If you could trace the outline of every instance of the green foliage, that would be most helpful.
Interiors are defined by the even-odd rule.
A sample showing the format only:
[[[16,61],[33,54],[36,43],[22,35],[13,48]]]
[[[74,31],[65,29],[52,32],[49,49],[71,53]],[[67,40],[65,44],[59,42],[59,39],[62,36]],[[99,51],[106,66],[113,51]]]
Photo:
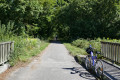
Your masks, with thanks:
[[[91,44],[94,49],[94,55],[96,51],[99,51],[100,53],[101,49],[101,41],[108,42],[120,43],[120,39],[114,39],[106,38],[108,39],[102,38],[104,39],[99,38],[92,40],[88,39],[84,39],[83,38],[75,40],[71,43],[65,43],[64,41],[64,44],[70,53],[71,55],[76,56],[79,58],[79,55],[87,55],[86,48],[88,48],[90,44]],[[98,56],[96,56],[100,59],[103,58],[102,55],[98,54]]]
[[[70,53],[70,54],[74,56],[79,55],[86,55],[87,54],[85,50],[72,45],[69,43],[64,43],[64,44]]]
[[[1,11],[0,15],[0,19],[4,24],[8,24],[8,23],[11,19],[14,23],[15,24],[14,29],[17,35],[22,35],[21,33],[23,30],[25,34],[26,33],[31,36],[37,37],[38,36],[46,38],[57,34],[60,37],[66,39],[88,38],[95,38],[99,37],[103,38],[104,37],[119,38],[120,30],[120,20],[119,16],[120,14],[120,10],[119,1],[117,0],[51,0],[53,1],[47,0],[8,0],[4,0],[0,2],[0,11]]]
[[[98,38],[93,40],[87,39],[81,39],[83,38],[75,40],[70,44],[72,45],[80,48],[85,50],[85,49],[89,47],[89,45],[93,45],[92,46],[94,49],[94,51],[101,51],[101,41],[109,42],[120,43],[120,40],[118,39],[114,39],[106,38],[108,39],[102,38],[104,39]]]
[[[35,56],[40,53],[43,49],[46,49],[44,48],[48,46],[48,43],[43,41],[41,41],[38,39],[30,38],[16,37],[12,37],[12,38],[14,41],[15,42],[14,47],[14,53],[11,54],[10,61],[11,66],[15,65],[18,61],[26,62],[24,61],[26,61],[33,56]]]
[[[89,40],[83,39],[78,39],[72,42],[71,44],[82,49],[87,50],[85,49],[89,47],[89,45],[93,45],[91,46],[96,49],[93,51],[101,51],[101,42],[99,41],[103,41],[99,38],[95,39],[97,40],[91,40],[87,39]],[[105,40],[104,39],[104,41],[105,41]]]
[[[108,38],[106,37],[115,38],[119,38],[120,32],[120,17],[119,19],[120,11],[120,4],[119,6],[120,1],[116,0],[50,0],[24,0],[2,0],[4,1],[0,1],[0,12],[1,10],[0,17],[1,23],[7,25],[9,21],[13,21],[15,26],[14,26],[13,30],[16,35],[23,35],[27,33],[27,34],[31,36],[38,37],[38,35],[41,39],[43,37],[45,38],[52,37],[57,34],[59,37],[68,40],[66,39],[70,39],[87,38],[92,38],[92,39],[100,37],[103,38],[103,37]]]
[[[7,25],[3,24],[2,25],[0,20],[0,41],[7,41],[7,39],[8,39],[12,36],[14,35],[14,29],[13,31],[14,26],[14,22],[10,22],[12,21],[8,22],[8,24]]]
[[[25,34],[24,33],[24,29],[23,31],[22,29],[23,33],[20,34],[23,36],[18,36],[15,34],[14,23],[14,22],[9,21],[7,25],[3,24],[0,23],[0,42],[10,41],[14,41],[14,51],[15,52],[11,53],[9,63],[10,61],[11,66],[15,65],[18,61],[27,61],[30,57],[35,56],[40,53],[43,49],[45,49],[46,46],[47,48],[48,43],[40,40],[41,39],[36,38],[32,38],[31,36],[31,38]]]
[[[120,42],[120,40],[114,39],[108,39],[111,38],[119,38],[120,34],[120,4],[119,6],[120,1],[118,0],[1,0],[0,3],[0,22],[0,42],[9,41],[15,41],[15,52],[14,56],[12,59],[14,62],[16,59],[25,61],[30,55],[26,52],[28,51],[35,48],[37,44],[35,43],[40,43],[39,40],[37,41],[26,40],[30,37],[29,36],[33,37],[37,37],[47,39],[51,39],[56,35],[58,35],[58,38],[68,40],[70,41],[73,40],[72,45],[68,45],[71,50],[77,49],[76,50],[75,52],[70,51],[75,54],[80,52],[84,54],[86,52],[82,49],[88,48],[86,47],[90,44],[94,47],[99,51],[100,51],[100,42],[101,40],[105,41],[116,42]],[[71,47],[74,45],[76,48]],[[78,50],[78,46],[80,49],[82,50]],[[34,51],[32,55],[36,55],[34,53]],[[95,40],[90,40],[90,39],[94,39]],[[89,40],[85,39],[89,38]]]
[[[51,35],[52,34],[51,32],[53,28],[52,27],[52,18],[54,17],[54,13],[56,6],[57,8],[57,4],[56,0],[51,0],[53,1],[47,0],[34,0],[36,1],[32,0],[12,0],[8,1],[4,1],[0,2],[0,9],[1,11],[0,16],[0,20],[1,20],[3,24],[7,24],[10,20],[12,20],[16,26],[14,26],[14,29],[17,29],[16,32],[17,35],[21,35],[21,32],[18,32],[23,30],[23,26],[25,26],[25,31],[27,31],[28,35],[36,37],[37,36],[47,37]],[[29,26],[31,27],[28,27]]]
[[[71,43],[75,46],[82,48],[87,48],[89,45],[90,44],[87,40],[83,39],[78,39],[74,41]]]
[[[44,49],[48,46],[48,43],[43,41],[38,40],[40,39],[29,38],[15,37],[13,37],[15,44],[14,49],[14,53],[11,54],[10,61],[11,66],[15,65],[18,61],[26,62],[27,60],[33,56],[36,56],[38,54]]]
[[[66,36],[69,38],[75,39],[80,38],[93,38],[102,37],[100,38],[106,37],[117,38],[119,34],[120,29],[119,28],[119,11],[120,9],[117,0],[71,0],[68,5],[63,6],[61,10],[56,14],[56,16],[58,20],[56,20],[57,22],[58,25],[59,23],[58,32],[62,28],[64,29],[67,25],[69,28],[70,29],[65,32],[69,32],[69,35],[63,35]],[[64,34],[65,33],[59,33],[60,36]]]

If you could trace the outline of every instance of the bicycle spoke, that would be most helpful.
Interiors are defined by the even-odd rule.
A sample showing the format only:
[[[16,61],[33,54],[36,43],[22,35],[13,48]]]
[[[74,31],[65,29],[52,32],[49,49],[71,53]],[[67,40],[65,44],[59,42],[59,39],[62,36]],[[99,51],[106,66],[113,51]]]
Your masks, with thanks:
[[[103,74],[103,65],[101,60],[97,60],[96,63],[95,67],[95,71],[98,77],[101,77]]]
[[[85,63],[86,69],[90,69],[91,62],[89,61],[91,61],[90,57],[86,56]]]

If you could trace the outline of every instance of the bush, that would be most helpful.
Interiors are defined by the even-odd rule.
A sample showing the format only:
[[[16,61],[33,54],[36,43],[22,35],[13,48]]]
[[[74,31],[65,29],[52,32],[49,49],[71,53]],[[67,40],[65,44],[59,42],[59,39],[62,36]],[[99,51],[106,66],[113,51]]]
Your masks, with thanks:
[[[83,39],[78,39],[74,41],[73,40],[72,45],[82,48],[87,48],[89,46],[89,42],[87,40]]]
[[[21,61],[27,61],[27,59],[28,59],[32,56],[34,56],[33,53],[34,55],[33,51],[40,48],[40,45],[41,41],[40,40],[36,38],[37,39],[29,38],[25,38],[20,36],[18,37],[12,37],[11,40],[14,41],[14,53],[11,53],[10,64],[14,65],[16,62]],[[36,52],[35,54],[37,54]]]
[[[75,56],[78,55],[86,55],[87,54],[85,50],[72,45],[69,43],[64,43],[64,44],[69,51],[71,55]]]
[[[93,48],[95,48],[94,51],[100,51],[101,47],[101,45],[100,41],[103,41],[99,38],[98,38],[94,40],[80,39],[78,39],[72,42],[72,46],[73,45],[80,48],[85,49],[88,47],[90,46],[88,45],[92,45]]]
[[[78,39],[72,42],[71,44],[75,46],[80,48],[85,49],[88,47],[89,47],[90,43],[94,49],[94,51],[101,51],[101,41],[109,42],[120,43],[120,40],[118,39],[112,39],[106,38],[108,39],[102,38],[104,39],[99,38],[92,40],[82,39]]]
[[[11,53],[10,57],[10,61],[9,59],[11,66],[12,66],[18,62],[19,61],[26,61],[31,57],[36,55],[41,52],[39,51],[42,50],[48,45],[46,42],[44,42],[37,38],[32,38],[27,35],[28,34],[23,34],[20,36],[16,35],[13,30],[14,26],[14,23],[13,22],[9,22],[7,25],[1,24],[1,21],[0,24],[0,42],[13,41],[14,41],[14,51],[15,52]],[[42,47],[40,46],[41,44],[42,46]]]

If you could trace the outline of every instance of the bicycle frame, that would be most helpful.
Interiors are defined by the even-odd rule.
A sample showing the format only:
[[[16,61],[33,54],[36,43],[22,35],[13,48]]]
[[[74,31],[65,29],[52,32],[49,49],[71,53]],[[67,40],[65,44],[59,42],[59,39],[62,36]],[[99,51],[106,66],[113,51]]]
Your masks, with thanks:
[[[96,65],[95,64],[94,60],[95,61],[96,58],[97,60],[97,56],[94,56],[93,52],[91,50],[91,55],[90,53],[92,60],[92,64],[93,62],[92,66]]]
[[[97,59],[97,54],[99,54],[99,53],[96,53],[96,55],[94,57],[93,50],[90,51],[90,52],[88,52],[89,54],[88,56],[86,56],[85,65],[86,66],[86,69],[93,69],[97,75],[98,77],[102,78],[102,76],[104,72],[104,69],[103,69],[103,64],[101,60]],[[90,46],[91,48],[93,47]],[[91,55],[89,56],[89,55]]]

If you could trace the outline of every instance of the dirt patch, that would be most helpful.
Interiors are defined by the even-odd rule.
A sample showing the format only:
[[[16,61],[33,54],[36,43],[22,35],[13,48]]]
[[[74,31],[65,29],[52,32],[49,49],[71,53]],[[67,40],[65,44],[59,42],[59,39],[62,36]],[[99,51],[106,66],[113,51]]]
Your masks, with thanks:
[[[48,47],[46,47],[42,52],[41,51],[39,55],[38,53],[38,55],[33,57],[28,60],[26,61],[28,62],[23,62],[19,61],[17,64],[12,67],[11,67],[7,70],[1,74],[0,75],[0,80],[5,80],[11,73],[19,68],[24,67],[26,66],[34,60],[39,60],[40,62],[40,58],[45,51],[46,51]],[[35,66],[30,67],[33,69],[35,69]]]

